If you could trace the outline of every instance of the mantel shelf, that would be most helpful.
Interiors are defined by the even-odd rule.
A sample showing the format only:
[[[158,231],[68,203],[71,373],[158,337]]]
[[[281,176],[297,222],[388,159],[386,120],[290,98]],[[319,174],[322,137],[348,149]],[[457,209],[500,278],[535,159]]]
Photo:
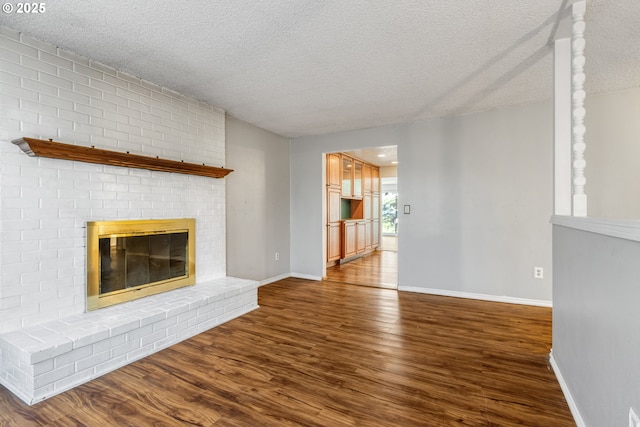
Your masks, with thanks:
[[[91,147],[87,147],[37,139],[23,137],[12,141],[31,157],[43,157],[117,166],[202,176],[216,178],[223,178],[233,170],[222,168],[157,158],[127,153],[123,153]]]

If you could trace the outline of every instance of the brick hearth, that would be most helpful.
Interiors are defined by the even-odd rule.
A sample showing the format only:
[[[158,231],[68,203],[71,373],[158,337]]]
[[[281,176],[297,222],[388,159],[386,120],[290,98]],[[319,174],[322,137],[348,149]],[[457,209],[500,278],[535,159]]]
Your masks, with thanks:
[[[257,281],[226,277],[91,312],[71,316],[10,332],[0,335],[0,382],[29,405],[36,403],[142,358],[257,308]]]

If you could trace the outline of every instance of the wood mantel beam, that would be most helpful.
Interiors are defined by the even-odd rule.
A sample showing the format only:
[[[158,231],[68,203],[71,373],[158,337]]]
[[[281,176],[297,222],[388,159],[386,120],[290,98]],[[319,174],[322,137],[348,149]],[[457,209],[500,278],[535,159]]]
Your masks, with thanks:
[[[11,141],[22,149],[28,155],[34,157],[43,157],[125,167],[202,176],[214,178],[223,178],[234,170],[217,167],[202,165],[133,154],[128,152],[124,153],[107,150],[68,144],[31,138],[25,137]]]

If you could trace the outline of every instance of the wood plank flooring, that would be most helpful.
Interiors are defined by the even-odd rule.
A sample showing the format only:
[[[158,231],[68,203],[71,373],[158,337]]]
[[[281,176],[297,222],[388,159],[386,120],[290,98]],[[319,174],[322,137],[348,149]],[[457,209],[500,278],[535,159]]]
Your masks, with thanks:
[[[376,251],[347,263],[335,265],[326,269],[326,276],[325,280],[365,286],[370,286],[389,289],[397,289],[397,252],[391,251]]]
[[[548,362],[551,339],[551,309],[435,296],[329,282],[316,282],[289,278],[259,288],[258,310],[29,408],[0,386],[0,426],[214,426],[574,426],[569,410]]]

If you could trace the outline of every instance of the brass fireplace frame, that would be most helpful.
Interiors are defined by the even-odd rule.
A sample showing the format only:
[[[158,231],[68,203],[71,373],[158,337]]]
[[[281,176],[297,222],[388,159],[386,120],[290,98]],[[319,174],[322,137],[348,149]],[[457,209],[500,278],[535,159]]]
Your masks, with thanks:
[[[183,219],[141,220],[95,221],[87,223],[87,311],[93,310],[156,294],[178,288],[195,284],[195,219],[191,218]],[[188,231],[187,257],[188,273],[187,275],[111,292],[100,296],[100,266],[99,239],[109,237],[123,237],[175,233],[182,233]]]

